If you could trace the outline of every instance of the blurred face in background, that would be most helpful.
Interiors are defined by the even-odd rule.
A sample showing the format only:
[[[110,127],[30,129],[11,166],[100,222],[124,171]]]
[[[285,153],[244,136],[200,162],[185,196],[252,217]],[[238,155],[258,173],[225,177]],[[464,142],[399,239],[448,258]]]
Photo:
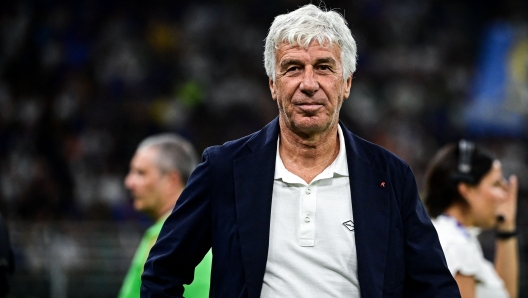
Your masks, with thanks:
[[[479,184],[475,186],[469,186],[467,193],[465,197],[469,204],[470,216],[472,217],[473,225],[482,228],[491,228],[495,226],[497,214],[497,207],[507,199],[507,187],[503,176],[501,163],[497,160],[495,160],[489,172],[484,176]]]
[[[155,217],[158,212],[164,205],[163,189],[165,181],[165,175],[157,168],[156,160],[158,153],[158,149],[154,147],[148,147],[137,150],[131,162],[129,172],[125,179],[125,185],[132,195],[134,208],[139,211],[144,212],[153,217]]]

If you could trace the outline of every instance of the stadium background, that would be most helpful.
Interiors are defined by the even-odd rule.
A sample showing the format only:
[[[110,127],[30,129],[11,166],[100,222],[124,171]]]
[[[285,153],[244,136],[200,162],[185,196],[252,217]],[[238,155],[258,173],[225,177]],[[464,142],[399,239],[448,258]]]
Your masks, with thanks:
[[[134,211],[122,182],[138,141],[151,134],[166,131],[177,132],[190,139],[200,153],[208,146],[243,136],[260,128],[277,115],[275,103],[271,100],[262,61],[263,41],[274,16],[294,9],[308,2],[295,0],[141,1],[60,1],[12,1],[1,6],[0,18],[0,211],[8,221],[16,257],[16,270],[12,282],[12,297],[115,297],[142,233],[150,223],[148,219]],[[521,269],[521,297],[528,297],[527,231],[528,221],[527,115],[528,107],[528,2],[522,0],[486,1],[466,0],[356,0],[352,1],[326,1],[327,8],[338,8],[348,21],[358,44],[359,60],[350,98],[342,106],[342,119],[346,126],[361,137],[388,148],[410,164],[422,190],[424,169],[435,151],[446,143],[464,137],[486,146],[502,159],[506,174],[516,173],[520,179],[519,214]],[[481,238],[487,257],[493,257],[493,235],[485,232]]]

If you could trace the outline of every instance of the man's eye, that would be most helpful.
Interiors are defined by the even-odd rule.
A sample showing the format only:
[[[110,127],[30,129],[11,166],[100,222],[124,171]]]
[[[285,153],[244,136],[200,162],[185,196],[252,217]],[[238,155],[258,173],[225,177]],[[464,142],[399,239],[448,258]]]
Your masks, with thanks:
[[[325,65],[319,65],[318,68],[319,70],[323,70],[324,71],[332,69],[329,67],[331,66]]]
[[[292,66],[294,67],[289,67],[287,70],[287,72],[292,72],[296,71],[300,69],[298,66]]]

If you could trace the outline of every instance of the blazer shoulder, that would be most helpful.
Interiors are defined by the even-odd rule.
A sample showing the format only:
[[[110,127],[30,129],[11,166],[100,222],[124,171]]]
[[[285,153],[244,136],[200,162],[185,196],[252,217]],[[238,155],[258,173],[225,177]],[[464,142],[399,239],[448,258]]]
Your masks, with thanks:
[[[224,143],[225,144],[210,146],[204,150],[204,156],[207,155],[207,157],[217,159],[215,158],[220,158],[224,160],[231,160],[235,159],[239,156],[243,156],[244,154],[249,152],[247,147],[247,143],[257,132],[246,136],[236,140],[232,140]]]
[[[352,143],[355,144],[358,154],[364,156],[372,166],[386,172],[397,169],[405,171],[410,168],[409,164],[392,152],[385,148],[379,145],[366,140],[351,133],[352,139]]]
[[[207,155],[214,158],[217,156],[227,160],[233,160],[247,155],[265,148],[269,148],[268,146],[276,145],[276,141],[278,137],[278,121],[277,118],[269,123],[260,130],[236,140],[229,141],[221,145],[214,146],[207,148],[204,152],[204,156]]]

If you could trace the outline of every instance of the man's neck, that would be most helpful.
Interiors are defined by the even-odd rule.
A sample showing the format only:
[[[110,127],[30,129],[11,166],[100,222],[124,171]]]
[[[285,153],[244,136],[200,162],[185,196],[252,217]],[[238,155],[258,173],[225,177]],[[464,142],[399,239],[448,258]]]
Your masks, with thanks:
[[[158,209],[155,219],[157,221],[162,218],[166,216],[167,214],[171,213],[174,208],[177,201],[183,189],[179,187],[170,191],[172,191],[172,193],[166,195],[165,199],[162,206]]]
[[[307,136],[296,134],[287,128],[281,126],[280,135],[279,153],[284,165],[287,170],[303,179],[305,182],[310,183],[313,179],[333,162],[339,153],[339,141],[336,123],[334,127],[323,133]]]

